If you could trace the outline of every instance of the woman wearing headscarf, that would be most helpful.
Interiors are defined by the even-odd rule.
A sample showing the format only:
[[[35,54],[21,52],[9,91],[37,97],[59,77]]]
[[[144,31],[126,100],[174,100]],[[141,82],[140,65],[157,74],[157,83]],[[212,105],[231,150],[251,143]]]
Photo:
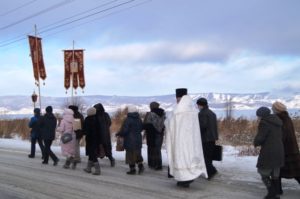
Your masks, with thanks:
[[[111,167],[114,167],[115,165],[115,160],[112,155],[112,148],[111,137],[110,133],[111,119],[109,115],[105,110],[102,104],[100,103],[97,104],[93,106],[96,108],[96,114],[98,125],[98,130],[100,131],[101,135],[102,144],[105,152],[105,156],[108,157],[111,163]]]
[[[147,147],[148,157],[148,164],[149,168],[157,170],[161,170],[162,168],[162,160],[161,149],[163,141],[165,127],[164,123],[165,119],[165,111],[159,107],[159,103],[155,102],[151,102],[150,105],[150,112],[147,112],[146,116],[145,117],[143,126],[146,131],[147,144],[148,148]]]
[[[262,180],[265,185],[267,189],[268,193],[265,197],[265,199],[276,199],[280,198],[278,191],[280,169],[284,164],[284,149],[282,141],[282,122],[279,117],[271,113],[270,109],[266,107],[261,107],[255,112],[259,120],[258,129],[257,135],[255,136],[254,143],[254,147],[261,147],[260,152],[257,163],[257,168],[258,172],[261,176]]]
[[[93,106],[87,110],[87,116],[84,121],[84,128],[86,143],[86,154],[88,157],[88,162],[87,166],[84,170],[85,172],[90,173],[92,172],[92,167],[96,168],[95,169],[94,175],[100,175],[101,171],[100,169],[100,165],[97,158],[97,153],[96,153],[99,148],[99,146],[101,143],[101,135],[97,128],[97,123],[96,110]]]
[[[280,102],[276,102],[272,105],[272,109],[275,114],[281,119],[283,123],[282,129],[283,137],[282,135],[282,140],[284,147],[284,152],[285,160],[284,165],[285,166],[280,169],[280,180],[279,191],[282,195],[283,193],[281,182],[281,178],[294,179],[300,184],[300,158],[299,147],[297,141],[297,139],[295,133],[295,129],[292,121],[287,111],[287,107],[283,104]]]

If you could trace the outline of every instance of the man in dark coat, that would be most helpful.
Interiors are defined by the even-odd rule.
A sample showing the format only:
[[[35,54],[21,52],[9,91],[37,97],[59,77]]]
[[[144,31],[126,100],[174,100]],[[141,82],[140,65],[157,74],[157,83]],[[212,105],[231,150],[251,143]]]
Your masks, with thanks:
[[[74,116],[73,114],[75,120],[79,120],[80,124],[80,129],[75,130],[76,138],[76,148],[74,160],[74,164],[76,167],[76,163],[80,163],[81,162],[80,151],[80,142],[83,136],[83,132],[82,127],[83,129],[84,118],[82,114],[78,111],[78,106],[72,105],[68,107],[70,108],[69,109],[73,110],[74,114]]]
[[[44,142],[45,148],[44,161],[41,163],[46,164],[48,164],[49,156],[50,156],[54,163],[53,165],[55,166],[57,165],[59,160],[53,152],[52,153],[51,147],[52,143],[55,138],[55,132],[57,124],[57,120],[53,113],[53,109],[51,106],[47,106],[49,107],[46,107],[46,114],[42,117],[41,118],[40,123],[40,127],[42,134],[42,138]]]
[[[284,147],[285,162],[284,167],[281,168],[280,173],[280,177],[279,190],[282,195],[283,193],[281,182],[281,178],[293,179],[294,178],[300,185],[300,154],[296,136],[295,133],[295,129],[292,121],[287,111],[287,107],[283,104],[280,102],[275,102],[272,107],[273,112],[281,119],[283,123],[282,130],[283,136],[282,134],[282,139]]]
[[[209,109],[207,100],[204,98],[200,98],[197,100],[197,104],[200,111],[198,115],[199,119],[201,135],[202,140],[203,150],[208,175],[208,179],[210,179],[214,176],[216,175],[217,171],[213,164],[213,159],[214,151],[216,146],[216,142],[218,138],[217,118],[215,113]]]
[[[261,148],[257,164],[258,172],[261,176],[264,183],[268,191],[266,198],[267,199],[279,198],[279,191],[278,193],[279,181],[280,169],[284,164],[284,149],[282,141],[282,121],[275,115],[271,114],[271,110],[266,107],[262,107],[257,110],[256,114],[260,120],[258,127],[258,132],[254,140],[254,146],[256,147],[260,146]]]
[[[148,166],[153,169],[158,170],[162,170],[162,160],[161,149],[163,141],[165,127],[164,125],[165,117],[165,113],[163,109],[159,108],[159,103],[155,102],[151,102],[150,105],[150,109],[151,111],[146,114],[144,121],[144,128],[146,131],[147,144],[148,148],[147,147],[148,157]]]
[[[105,152],[105,156],[108,157],[111,163],[111,167],[114,167],[115,165],[115,160],[112,155],[112,148],[111,137],[110,133],[111,119],[109,115],[105,110],[102,104],[100,103],[97,104],[93,107],[96,108],[96,115],[98,123],[98,128],[101,134],[101,138],[103,147]]]
[[[40,114],[40,110],[39,108],[35,108],[34,111],[34,117],[32,117],[29,123],[29,128],[31,128],[31,137],[30,135],[31,141],[31,153],[27,156],[30,158],[34,158],[35,156],[35,151],[36,141],[39,144],[42,155],[42,160],[44,157],[44,147],[39,126],[39,121],[41,116]]]

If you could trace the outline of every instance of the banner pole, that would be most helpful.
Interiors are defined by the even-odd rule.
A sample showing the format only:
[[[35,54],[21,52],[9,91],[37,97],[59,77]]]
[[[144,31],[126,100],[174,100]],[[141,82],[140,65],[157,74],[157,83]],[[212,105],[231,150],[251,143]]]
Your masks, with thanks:
[[[35,31],[35,40],[36,56],[37,71],[38,79],[38,86],[37,84],[38,88],[39,97],[39,102],[41,113],[42,111],[42,102],[41,97],[40,82],[40,78],[39,63],[39,54],[38,50],[39,52],[38,46],[37,31],[37,27],[35,23],[34,27]]]
[[[73,39],[73,47],[72,56],[71,70],[71,79],[70,77],[71,81],[71,97],[72,105],[74,105],[74,98],[73,100],[74,95],[73,80],[73,69],[72,69],[74,66],[73,67],[75,60],[75,53],[74,55],[75,51],[74,53],[75,46],[75,42]]]

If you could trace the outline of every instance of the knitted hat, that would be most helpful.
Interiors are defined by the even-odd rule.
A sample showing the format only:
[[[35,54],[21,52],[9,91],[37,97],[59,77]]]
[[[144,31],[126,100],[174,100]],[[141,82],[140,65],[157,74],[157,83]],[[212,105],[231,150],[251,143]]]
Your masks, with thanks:
[[[128,108],[128,113],[133,113],[138,112],[138,108],[137,110],[136,106],[132,105],[129,105]]]
[[[53,109],[52,106],[48,106],[47,108],[46,106],[46,113],[52,113]]]
[[[197,105],[206,106],[208,105],[208,103],[207,99],[203,98],[199,98],[197,101]]]
[[[277,101],[274,103],[273,102],[272,109],[274,113],[278,113],[287,111],[287,107],[282,103]]]
[[[150,108],[151,110],[157,108],[159,108],[160,104],[157,102],[151,102],[150,104]]]
[[[187,95],[188,91],[186,88],[179,88],[177,89],[176,90],[176,96],[177,98],[182,97],[185,95]]]
[[[92,107],[88,109],[87,112],[87,116],[91,116],[96,115],[96,108]]]
[[[271,110],[269,108],[265,107],[259,107],[261,108],[257,109],[256,114],[258,117],[265,117],[271,114]]]
[[[40,112],[40,108],[35,108],[34,111],[35,114],[40,114],[41,110]]]

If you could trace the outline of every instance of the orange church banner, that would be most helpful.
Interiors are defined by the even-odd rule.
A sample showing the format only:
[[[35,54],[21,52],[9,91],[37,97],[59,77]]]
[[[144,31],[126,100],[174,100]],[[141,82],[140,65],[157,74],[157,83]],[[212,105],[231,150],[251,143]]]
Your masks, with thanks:
[[[64,65],[65,69],[64,82],[64,86],[67,90],[68,89],[72,86],[75,90],[79,87],[83,89],[84,89],[85,85],[84,68],[84,57],[83,50],[64,50]]]
[[[32,60],[34,75],[35,80],[38,81],[39,77],[40,78],[43,80],[47,79],[46,78],[46,72],[43,57],[41,38],[33,36],[28,36],[29,40],[30,49],[30,53]]]

